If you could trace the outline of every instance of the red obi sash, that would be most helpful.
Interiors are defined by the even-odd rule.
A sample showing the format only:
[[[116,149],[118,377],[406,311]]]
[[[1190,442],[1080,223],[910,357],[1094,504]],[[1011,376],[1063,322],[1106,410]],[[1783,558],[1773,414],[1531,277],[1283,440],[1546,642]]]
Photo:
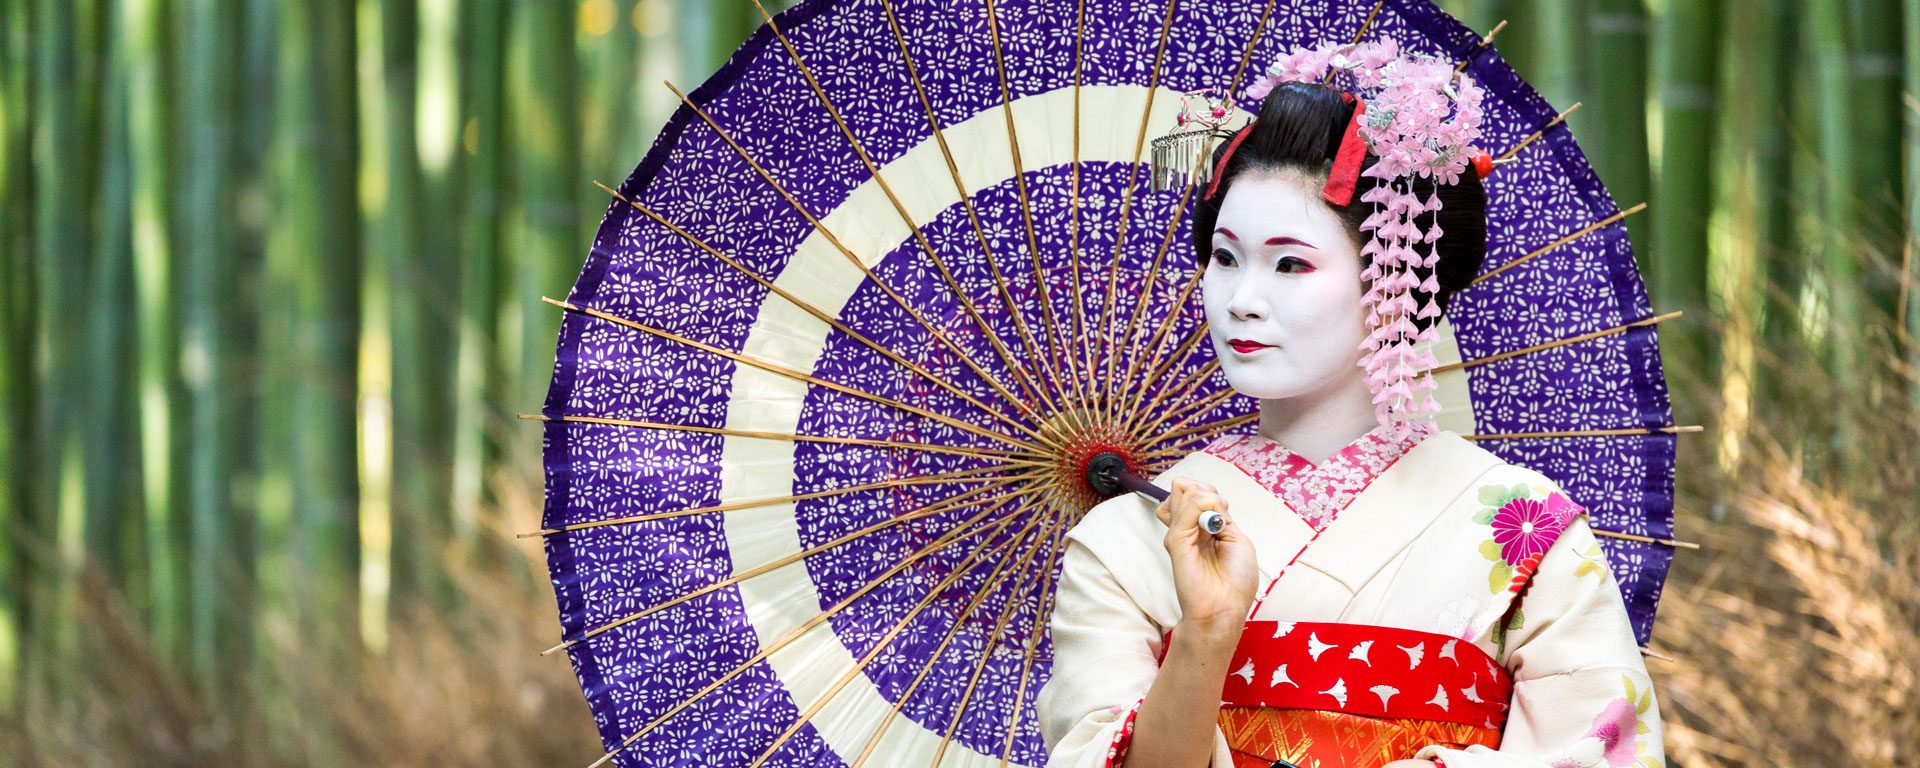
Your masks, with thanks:
[[[1222,697],[1224,706],[1322,710],[1369,717],[1430,720],[1499,729],[1504,723],[1512,687],[1510,674],[1477,646],[1453,637],[1414,630],[1344,623],[1248,621],[1232,658]]]
[[[1454,637],[1414,630],[1344,623],[1249,621],[1231,658],[1217,723],[1233,754],[1235,768],[1267,768],[1275,766],[1368,768],[1411,757],[1428,744],[1464,748],[1473,743],[1498,748],[1512,692],[1511,674],[1477,646]],[[1131,729],[1125,727],[1110,756],[1124,756]]]
[[[1512,688],[1510,673],[1478,647],[1453,637],[1412,630],[1345,623],[1248,621],[1230,662],[1218,723],[1233,753],[1236,768],[1259,768],[1290,764],[1306,768],[1325,766],[1375,766],[1410,757],[1432,743],[1461,749],[1472,743],[1498,747]]]

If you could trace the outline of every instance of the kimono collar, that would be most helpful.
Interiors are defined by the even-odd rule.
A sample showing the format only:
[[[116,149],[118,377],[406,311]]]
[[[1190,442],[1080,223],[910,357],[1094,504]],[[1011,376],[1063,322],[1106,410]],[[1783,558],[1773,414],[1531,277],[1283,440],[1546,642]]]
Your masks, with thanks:
[[[1410,433],[1400,438],[1391,426],[1379,425],[1316,465],[1278,442],[1257,433],[1220,436],[1210,443],[1203,451],[1230,462],[1284,502],[1316,531],[1322,529],[1384,470],[1435,430],[1429,425],[1419,422]]]

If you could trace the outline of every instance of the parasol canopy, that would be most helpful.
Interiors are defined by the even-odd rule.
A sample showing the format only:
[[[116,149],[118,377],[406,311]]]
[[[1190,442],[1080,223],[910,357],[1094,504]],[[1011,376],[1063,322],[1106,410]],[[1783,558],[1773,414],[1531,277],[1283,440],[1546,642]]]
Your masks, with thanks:
[[[1230,390],[1208,344],[1187,230],[1193,181],[1153,192],[1147,146],[1172,125],[1183,93],[1212,87],[1236,94],[1273,57],[1293,45],[1389,35],[1404,49],[1457,60],[1486,89],[1481,144],[1506,162],[1488,180],[1488,253],[1480,280],[1454,297],[1439,343],[1441,422],[1511,462],[1544,472],[1591,512],[1644,645],[1671,556],[1674,432],[1650,308],[1617,207],[1561,118],[1483,39],[1424,0],[1196,3],[1189,0],[811,0],[776,16],[684,101],[637,168],[615,191],[580,278],[567,297],[544,419],[547,496],[542,529],[565,642],[611,760],[623,765],[1042,765],[1046,759],[1031,707],[1051,668],[1046,629],[1063,533],[1100,498],[1084,481],[1088,458],[1112,451],[1149,478],[1222,433],[1253,430],[1255,402]]]

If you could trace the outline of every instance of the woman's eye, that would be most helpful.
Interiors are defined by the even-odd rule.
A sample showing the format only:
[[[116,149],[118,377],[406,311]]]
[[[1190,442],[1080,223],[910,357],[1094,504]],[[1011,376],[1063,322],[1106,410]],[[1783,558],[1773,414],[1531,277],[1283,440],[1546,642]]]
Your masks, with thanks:
[[[1310,263],[1296,257],[1289,256],[1283,258],[1277,263],[1276,270],[1283,273],[1308,273],[1315,270]]]
[[[1223,248],[1217,248],[1211,255],[1214,261],[1224,267],[1233,267],[1236,263],[1231,252]]]

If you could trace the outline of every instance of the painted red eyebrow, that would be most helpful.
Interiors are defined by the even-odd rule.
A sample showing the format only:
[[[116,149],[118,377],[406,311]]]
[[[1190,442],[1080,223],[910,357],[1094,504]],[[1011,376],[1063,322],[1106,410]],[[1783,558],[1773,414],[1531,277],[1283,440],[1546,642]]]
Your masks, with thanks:
[[[1306,242],[1292,237],[1281,236],[1268,239],[1265,244],[1270,246],[1293,245],[1298,245],[1310,248],[1315,248],[1312,244]]]
[[[1222,227],[1216,229],[1216,233],[1225,235],[1229,240],[1238,241],[1237,236],[1229,229]]]

